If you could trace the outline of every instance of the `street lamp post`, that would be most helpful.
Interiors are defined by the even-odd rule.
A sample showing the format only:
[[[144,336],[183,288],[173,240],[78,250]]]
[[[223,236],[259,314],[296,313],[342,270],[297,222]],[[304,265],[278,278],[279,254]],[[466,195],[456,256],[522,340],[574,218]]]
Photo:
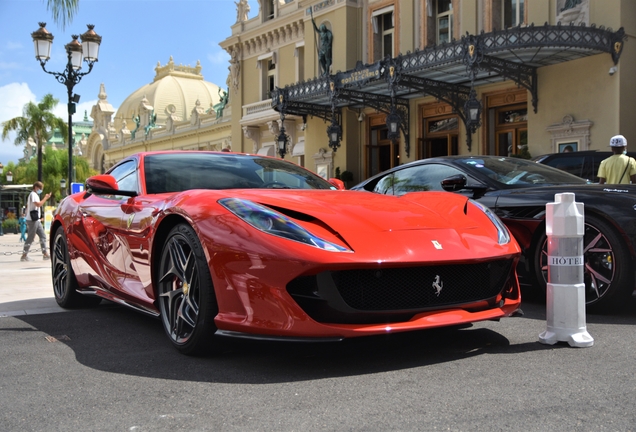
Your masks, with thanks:
[[[45,72],[52,75],[62,84],[66,86],[68,97],[68,183],[69,189],[74,179],[73,174],[73,148],[72,117],[81,96],[73,93],[74,86],[79,83],[83,76],[89,74],[98,58],[99,47],[103,38],[95,33],[91,24],[87,25],[88,31],[80,36],[72,34],[72,41],[65,46],[68,59],[65,70],[61,73],[46,70],[45,65],[50,57],[51,47],[54,36],[45,29],[46,23],[41,21],[39,29],[31,34],[34,44],[36,58]],[[82,65],[82,59],[88,63],[88,71],[80,72]],[[81,38],[81,44],[77,39]]]
[[[62,198],[64,198],[65,197],[64,192],[66,189],[66,179],[61,179],[60,182],[60,186],[62,193]]]

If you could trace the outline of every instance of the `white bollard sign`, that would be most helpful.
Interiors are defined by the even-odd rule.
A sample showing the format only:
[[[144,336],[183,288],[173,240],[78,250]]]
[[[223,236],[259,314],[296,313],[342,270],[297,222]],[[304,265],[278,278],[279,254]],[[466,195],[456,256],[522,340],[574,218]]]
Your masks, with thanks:
[[[548,238],[548,278],[546,298],[546,308],[547,330],[538,336],[541,343],[552,345],[558,342],[568,342],[570,346],[579,347],[588,347],[593,345],[594,341],[586,329],[583,241],[584,231],[584,203],[576,203],[574,193],[555,194],[555,203],[546,203],[546,234]]]

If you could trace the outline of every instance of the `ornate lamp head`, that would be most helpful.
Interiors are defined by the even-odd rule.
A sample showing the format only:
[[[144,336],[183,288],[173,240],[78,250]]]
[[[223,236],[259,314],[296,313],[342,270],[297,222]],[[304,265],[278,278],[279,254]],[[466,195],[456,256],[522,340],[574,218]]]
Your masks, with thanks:
[[[54,37],[52,34],[47,31],[45,27],[47,23],[43,22],[39,22],[40,28],[37,30],[31,33],[32,38],[34,43],[35,53],[36,59],[41,62],[46,62],[50,57],[51,47]]]

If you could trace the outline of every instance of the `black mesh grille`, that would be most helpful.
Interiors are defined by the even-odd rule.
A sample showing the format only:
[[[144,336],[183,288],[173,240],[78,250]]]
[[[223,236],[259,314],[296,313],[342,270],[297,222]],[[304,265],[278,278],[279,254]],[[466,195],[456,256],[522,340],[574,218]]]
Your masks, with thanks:
[[[427,308],[436,306],[468,303],[493,297],[500,293],[509,274],[512,262],[508,259],[475,264],[392,268],[377,270],[352,270],[332,272],[332,277],[339,293],[347,305],[354,309],[369,311],[390,311]]]

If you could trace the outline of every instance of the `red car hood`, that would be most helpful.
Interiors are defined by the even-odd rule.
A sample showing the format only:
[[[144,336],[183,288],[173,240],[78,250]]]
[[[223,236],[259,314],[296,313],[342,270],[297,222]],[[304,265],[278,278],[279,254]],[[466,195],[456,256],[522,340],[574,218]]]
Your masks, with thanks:
[[[211,203],[223,198],[235,198],[248,200],[266,206],[291,218],[315,235],[348,248],[355,252],[357,260],[404,262],[422,260],[422,256],[430,255],[430,261],[457,261],[518,254],[520,249],[513,238],[509,244],[499,245],[497,241],[497,229],[484,213],[475,206],[467,206],[467,198],[458,194],[443,192],[424,192],[407,194],[399,197],[355,191],[291,190],[236,189],[219,191],[190,191],[171,201],[189,213],[198,212],[204,219],[209,213],[199,203]],[[190,206],[186,202],[199,204]],[[317,250],[311,247],[311,254]]]
[[[289,210],[306,214],[321,220],[333,228],[346,224],[349,229],[356,227],[361,230],[384,231],[455,228],[458,223],[463,226],[477,224],[464,216],[464,208],[467,198],[455,194],[443,193],[410,194],[399,197],[354,191],[322,191],[318,190],[298,191],[265,191],[242,190],[233,195],[237,198],[243,198],[275,209],[282,212]]]

